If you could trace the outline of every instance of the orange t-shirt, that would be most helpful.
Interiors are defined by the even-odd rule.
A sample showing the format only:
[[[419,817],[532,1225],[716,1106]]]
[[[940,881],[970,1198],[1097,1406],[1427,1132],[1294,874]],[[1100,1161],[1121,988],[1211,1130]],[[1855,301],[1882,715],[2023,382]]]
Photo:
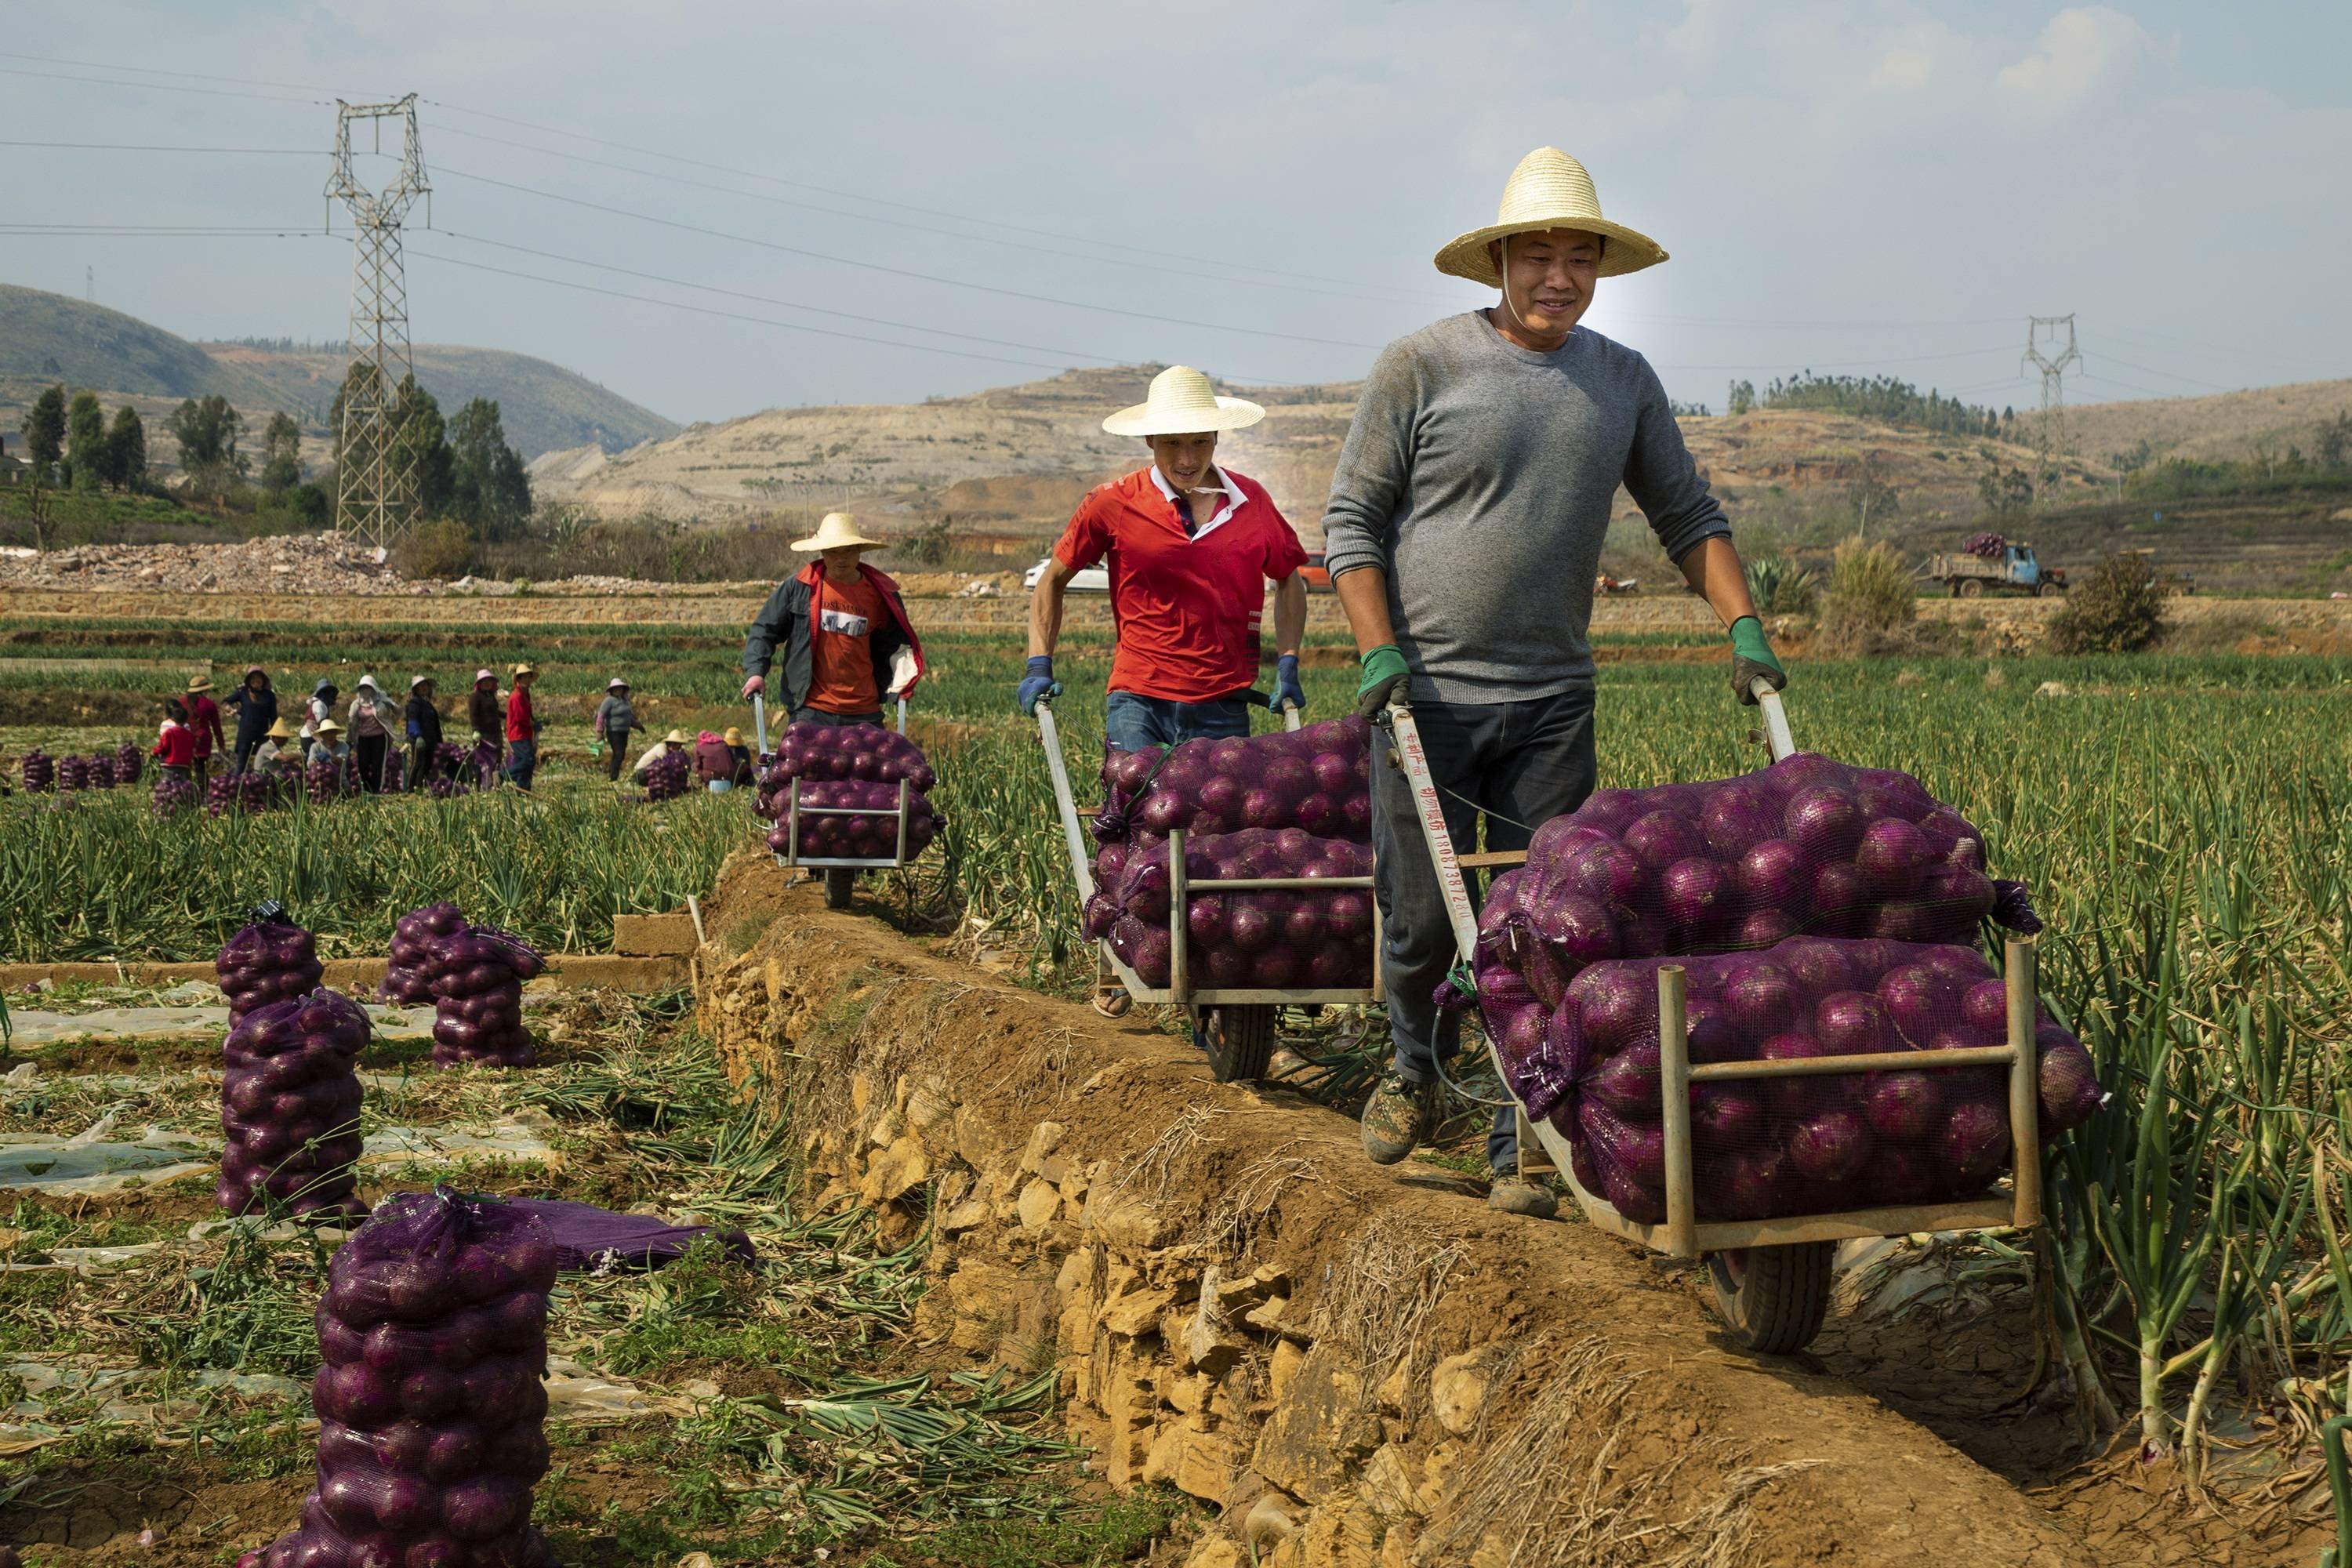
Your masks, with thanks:
[[[816,626],[812,647],[813,678],[807,705],[833,714],[847,716],[875,714],[881,706],[872,658],[871,637],[876,623],[887,613],[878,591],[861,577],[845,585],[835,583],[820,574],[816,587]]]

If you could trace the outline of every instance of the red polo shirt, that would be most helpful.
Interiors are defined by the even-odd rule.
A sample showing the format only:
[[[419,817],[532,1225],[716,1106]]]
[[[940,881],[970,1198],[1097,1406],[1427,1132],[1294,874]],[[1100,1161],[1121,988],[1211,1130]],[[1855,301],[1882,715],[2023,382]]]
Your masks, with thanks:
[[[1081,502],[1055,549],[1056,557],[1074,573],[1107,558],[1117,644],[1108,689],[1164,700],[1200,703],[1248,689],[1257,676],[1266,580],[1285,581],[1305,563],[1305,552],[1263,486],[1220,466],[1214,471],[1233,493],[1197,535],[1189,536],[1181,505],[1163,491],[1149,468],[1098,487]]]

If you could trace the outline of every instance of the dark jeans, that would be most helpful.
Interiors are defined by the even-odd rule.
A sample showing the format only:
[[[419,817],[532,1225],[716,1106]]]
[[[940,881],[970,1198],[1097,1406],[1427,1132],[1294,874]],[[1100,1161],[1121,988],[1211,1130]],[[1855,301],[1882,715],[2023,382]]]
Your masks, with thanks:
[[[536,762],[536,742],[534,739],[509,741],[508,747],[508,755],[505,770],[506,777],[522,791],[531,791]]]
[[[1246,737],[1250,731],[1248,699],[1237,695],[1192,704],[1114,689],[1108,694],[1105,717],[1107,740],[1111,746],[1131,751],[1152,745],[1171,745],[1198,737]]]
[[[625,763],[631,737],[632,731],[626,729],[608,730],[604,738],[607,749],[606,763],[608,780],[617,781]]]
[[[809,707],[803,707],[792,710],[789,722],[807,722],[827,727],[847,727],[863,724],[885,727],[882,711],[861,715],[840,715]]]
[[[1591,793],[1596,771],[1590,689],[1490,706],[1429,702],[1412,707],[1456,853],[1476,849],[1477,817],[1486,816],[1486,848],[1499,851],[1527,848],[1534,830],[1548,819],[1575,809]],[[1459,953],[1435,870],[1402,768],[1388,756],[1383,731],[1380,757],[1371,770],[1376,890],[1383,921],[1382,955],[1396,1069],[1409,1083],[1427,1083],[1438,1076],[1437,1062],[1454,1058],[1459,1048],[1458,1019],[1439,1011],[1432,999]],[[1487,1142],[1490,1165],[1505,1170],[1517,1162],[1516,1107],[1499,1109]]]
[[[364,793],[381,793],[385,760],[389,746],[389,735],[379,735],[356,737],[352,742],[352,752],[356,756],[361,786]]]

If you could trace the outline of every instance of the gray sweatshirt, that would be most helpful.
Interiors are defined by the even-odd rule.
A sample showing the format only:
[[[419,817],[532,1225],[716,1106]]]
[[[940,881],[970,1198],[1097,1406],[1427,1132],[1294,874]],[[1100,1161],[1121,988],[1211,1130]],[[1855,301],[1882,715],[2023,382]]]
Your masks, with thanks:
[[[1623,483],[1672,560],[1730,529],[1685,448],[1660,380],[1639,353],[1580,327],[1557,353],[1538,353],[1508,342],[1481,311],[1452,316],[1389,345],[1374,365],[1338,463],[1324,519],[1327,563],[1334,580],[1360,566],[1383,568],[1396,642],[1412,671],[1414,698],[1475,705],[1536,698],[1591,685],[1595,668],[1587,636],[1594,582],[1615,489]]]
[[[635,728],[633,704],[629,698],[608,694],[603,700],[595,717],[594,727],[595,732],[607,735],[624,734]]]

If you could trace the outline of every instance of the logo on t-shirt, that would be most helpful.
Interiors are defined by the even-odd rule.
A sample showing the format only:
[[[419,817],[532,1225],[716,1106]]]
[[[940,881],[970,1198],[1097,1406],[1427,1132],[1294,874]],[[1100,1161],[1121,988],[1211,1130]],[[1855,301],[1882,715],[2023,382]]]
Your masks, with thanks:
[[[855,637],[868,636],[870,623],[867,616],[852,612],[831,608],[823,608],[820,613],[820,629],[825,632]]]

